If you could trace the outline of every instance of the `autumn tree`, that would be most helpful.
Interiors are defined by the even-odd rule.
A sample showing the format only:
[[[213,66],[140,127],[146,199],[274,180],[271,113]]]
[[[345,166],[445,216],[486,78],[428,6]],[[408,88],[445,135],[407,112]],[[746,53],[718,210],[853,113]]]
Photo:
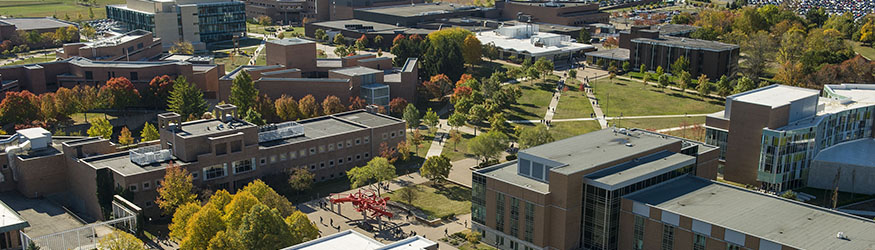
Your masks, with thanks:
[[[260,114],[263,120],[268,123],[273,123],[281,121],[277,113],[276,108],[273,100],[266,94],[262,94],[256,98],[254,109]]]
[[[345,45],[346,43],[345,37],[342,34],[338,33],[333,38],[333,43],[337,45]]]
[[[258,126],[267,124],[265,120],[262,116],[256,109],[252,108],[251,108],[245,112],[244,120],[248,122]]]
[[[56,112],[60,115],[64,117],[68,117],[73,114],[79,112],[81,104],[81,98],[78,94],[76,90],[60,87],[55,93],[54,105]]]
[[[28,124],[35,120],[41,119],[39,118],[40,111],[39,100],[37,96],[26,90],[18,92],[7,92],[5,97],[0,104],[0,122],[7,124]]]
[[[122,128],[118,137],[118,140],[121,145],[130,145],[134,143],[134,139],[131,134],[131,132],[126,126]]]
[[[301,117],[299,108],[297,103],[294,98],[286,95],[284,95],[277,99],[274,103],[276,112],[280,119],[284,121],[293,121],[298,119]]]
[[[462,47],[464,62],[472,66],[477,64],[481,61],[482,53],[482,46],[480,41],[473,34],[469,34],[464,40],[463,47]]]
[[[401,161],[405,161],[409,160],[411,152],[410,148],[407,143],[407,141],[400,141],[395,147],[398,154],[399,158]]]
[[[392,99],[389,104],[390,112],[394,114],[402,114],[408,103],[405,99],[400,97],[395,97],[397,98]]]
[[[461,140],[462,139],[462,135],[460,131],[456,130],[451,130],[449,134],[449,140],[453,145],[454,152],[455,150],[456,152],[456,148],[458,144]]]
[[[682,71],[678,77],[677,76],[678,82],[678,87],[680,88],[682,93],[688,88],[691,82],[691,74],[687,71]]]
[[[387,158],[379,157],[375,157],[369,161],[366,166],[354,167],[346,172],[351,184],[351,188],[356,188],[374,183],[379,183],[390,180],[396,177],[396,171],[394,166],[388,162]],[[377,188],[378,196],[380,196],[380,188]]]
[[[456,79],[464,73],[464,64],[459,62],[466,62],[464,55],[465,39],[473,32],[457,27],[445,28],[428,34],[425,43],[428,43],[424,52],[419,56],[422,60],[422,71],[429,75],[445,74],[452,79]]]
[[[178,207],[173,214],[173,217],[171,223],[168,227],[170,231],[169,235],[171,239],[172,239],[178,242],[185,238],[187,234],[186,227],[189,221],[200,209],[200,205],[194,202],[190,202]]]
[[[717,91],[720,96],[725,97],[731,94],[732,88],[730,81],[724,74],[718,81],[717,84]]]
[[[289,216],[284,219],[285,223],[290,229],[291,237],[293,244],[297,244],[309,241],[318,238],[320,233],[318,229],[307,217],[307,215],[300,211],[296,210]]]
[[[521,149],[525,149],[555,141],[554,137],[550,133],[546,126],[542,125],[536,125],[538,126],[525,128],[521,130],[517,140]]]
[[[110,139],[113,131],[112,132],[113,127],[107,119],[103,118],[98,118],[93,120],[87,132],[88,136],[93,137],[99,137],[105,139]]]
[[[256,97],[259,95],[259,90],[255,88],[254,84],[249,73],[243,70],[232,80],[231,90],[229,98],[230,103],[237,106],[238,110],[245,112],[254,106]]]
[[[443,155],[436,156],[431,156],[425,161],[420,169],[422,176],[431,181],[435,183],[439,183],[445,180],[448,176],[452,167],[452,165],[449,158]]]
[[[194,49],[192,43],[187,41],[178,41],[173,44],[173,45],[169,51],[173,54],[185,54],[189,55],[194,53]]]
[[[160,135],[156,128],[152,125],[146,121],[140,135],[141,139],[141,141],[151,141],[160,139]]]
[[[774,57],[774,51],[776,51],[776,45],[774,41],[770,36],[768,32],[762,30],[749,35],[741,44],[741,48],[745,53],[746,57],[740,64],[743,72],[748,78],[757,79],[762,76],[765,70]]]
[[[139,102],[140,96],[139,92],[127,78],[123,77],[110,78],[100,89],[99,94],[101,99],[106,101],[109,107],[116,109],[124,109]]]
[[[755,89],[757,86],[753,80],[747,77],[744,77],[744,76],[739,79],[734,88],[732,92],[734,94],[736,94],[746,92]]]
[[[708,77],[704,74],[700,74],[700,75],[697,80],[697,84],[696,89],[699,94],[703,96],[708,96],[710,93],[711,89]]]
[[[153,107],[158,109],[163,108],[167,105],[171,92],[174,88],[174,83],[172,79],[167,75],[161,76],[155,76],[150,82],[148,87],[147,92],[143,97],[143,101],[149,104]]]
[[[192,202],[196,202],[196,196],[193,192],[194,188],[192,183],[193,179],[192,175],[185,169],[180,166],[176,166],[172,163],[171,166],[167,167],[164,178],[160,187],[157,189],[158,195],[155,202],[162,210],[164,214],[168,215],[173,214],[179,206]]]
[[[102,237],[98,240],[97,249],[98,250],[145,250],[146,248],[143,242],[135,236],[131,234],[117,229],[113,229],[112,233]]]
[[[180,250],[189,250],[204,249],[208,248],[210,240],[219,232],[224,231],[226,226],[222,218],[222,213],[216,208],[211,205],[206,205],[188,219],[185,229],[186,231],[186,235],[179,244]]]
[[[491,114],[493,115],[489,117],[490,126],[490,130],[492,131],[496,131],[504,133],[506,131],[510,129],[510,126],[505,116],[503,112],[499,112]]]
[[[346,111],[346,109],[344,105],[343,105],[338,97],[332,95],[328,95],[323,101],[322,104],[322,108],[325,115],[329,115],[338,113]]]
[[[304,168],[296,168],[292,173],[288,181],[292,189],[298,192],[302,192],[311,188],[314,179],[316,175]]]
[[[242,243],[249,248],[254,249],[274,249],[289,246],[295,243],[294,239],[290,237],[291,231],[289,227],[285,222],[277,209],[272,209],[265,205],[261,204],[256,204],[243,219],[238,232]]]
[[[448,76],[443,74],[439,74],[431,77],[430,80],[423,83],[424,86],[433,97],[443,101],[446,96],[450,95],[455,87]]]
[[[348,110],[357,110],[366,108],[368,106],[366,100],[358,96],[354,97],[350,97],[349,100],[350,106],[349,104]]]
[[[387,159],[390,163],[394,163],[397,159],[397,149],[389,146],[387,142],[383,142],[380,144],[379,151],[379,156]]]
[[[170,93],[168,104],[168,109],[179,114],[183,117],[194,115],[198,116],[207,111],[207,104],[202,92],[192,83],[188,82],[184,76],[178,76],[172,85],[173,89]]]
[[[439,124],[439,118],[437,114],[430,108],[428,108],[425,115],[422,117],[422,121],[432,130],[436,129],[438,124]]]
[[[319,116],[320,112],[320,108],[317,104],[315,99],[316,98],[309,94],[304,97],[300,99],[298,103],[298,107],[300,112],[300,118],[305,119]]]

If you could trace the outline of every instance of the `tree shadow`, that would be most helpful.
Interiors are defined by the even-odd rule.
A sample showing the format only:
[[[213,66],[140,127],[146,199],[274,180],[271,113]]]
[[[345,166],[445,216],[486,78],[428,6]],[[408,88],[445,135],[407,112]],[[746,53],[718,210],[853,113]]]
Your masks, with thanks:
[[[440,184],[431,186],[436,189],[435,193],[446,197],[451,200],[456,201],[469,201],[471,198],[471,191],[466,188],[452,184]]]

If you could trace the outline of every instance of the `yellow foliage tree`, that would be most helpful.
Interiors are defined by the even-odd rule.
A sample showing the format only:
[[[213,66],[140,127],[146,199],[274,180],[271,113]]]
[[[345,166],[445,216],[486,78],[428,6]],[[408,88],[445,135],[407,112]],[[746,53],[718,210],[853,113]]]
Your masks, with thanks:
[[[121,145],[130,145],[134,143],[134,139],[131,134],[131,132],[127,127],[123,127],[118,137],[118,140]]]

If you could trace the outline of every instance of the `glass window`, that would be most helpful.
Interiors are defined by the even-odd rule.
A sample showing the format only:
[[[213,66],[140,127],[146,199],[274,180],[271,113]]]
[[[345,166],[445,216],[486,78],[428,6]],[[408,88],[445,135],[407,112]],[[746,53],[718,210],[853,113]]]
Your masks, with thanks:
[[[369,136],[365,136],[364,139],[364,143],[369,143]],[[358,144],[357,142],[356,144]]]
[[[742,250],[742,247],[738,245],[730,243],[727,243],[727,250]]]
[[[287,157],[286,153],[282,153],[279,155],[280,161],[286,161],[287,159]]]
[[[673,249],[674,230],[674,226],[668,225],[669,224],[664,224],[663,229],[662,250],[669,250]]]
[[[209,167],[203,168],[204,178],[204,180],[210,180],[218,178],[225,177],[226,175],[226,165],[225,167],[223,163],[222,165],[214,165]]]
[[[277,160],[277,156],[275,155],[271,155],[270,158],[270,163],[275,163]]]
[[[504,232],[504,226],[505,206],[505,202],[504,195],[500,193],[497,193],[496,219],[496,230]]]
[[[543,179],[543,175],[544,169],[543,171],[544,166],[543,164],[535,162],[533,162],[532,165],[532,174],[531,172],[532,177],[539,179]]]
[[[519,165],[519,172],[521,175],[525,175],[527,176],[531,175],[530,172],[530,161],[525,159],[520,159],[518,163]]]
[[[306,155],[306,151],[305,149],[301,149],[298,154],[299,156],[303,158],[304,157],[306,157],[307,153]]]
[[[644,217],[636,214],[635,216],[635,220],[633,236],[633,249],[638,250],[643,250],[644,233],[645,221]]]
[[[243,159],[245,160],[236,161],[232,163],[233,169],[235,174],[246,172],[253,170],[255,168],[253,168],[251,160],[247,159]],[[275,159],[275,156],[272,156],[272,163]]]
[[[695,234],[693,245],[693,250],[705,250],[706,248],[706,243],[707,239],[706,236],[699,234]]]

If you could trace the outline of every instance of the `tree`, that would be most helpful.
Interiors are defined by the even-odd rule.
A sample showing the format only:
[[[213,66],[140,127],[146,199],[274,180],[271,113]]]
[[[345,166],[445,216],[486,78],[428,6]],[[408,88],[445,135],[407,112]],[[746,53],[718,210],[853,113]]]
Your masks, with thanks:
[[[174,82],[167,74],[162,76],[156,76],[150,81],[147,92],[143,97],[143,101],[153,106],[154,108],[159,109],[164,107],[167,105],[170,94],[173,89]]]
[[[69,89],[61,87],[54,93],[54,104],[55,110],[60,116],[67,117],[72,114],[78,112],[80,109],[81,101],[76,90]]]
[[[292,97],[285,95],[278,99],[274,102],[275,106],[276,112],[280,119],[284,121],[292,121],[296,120],[300,118],[300,112],[298,107],[298,103]]]
[[[542,76],[546,77],[548,75],[553,71],[554,67],[552,60],[547,60],[547,58],[545,57],[541,57],[534,63],[533,67],[539,71],[540,71]]]
[[[271,209],[263,204],[257,204],[250,210],[248,215],[243,218],[239,231],[240,241],[246,246],[251,249],[278,249],[291,245],[295,242],[291,236],[291,231],[289,227],[285,222],[276,209]]]
[[[718,80],[717,84],[717,88],[719,96],[725,97],[729,95],[732,89],[730,82],[727,77],[724,75]]]
[[[162,210],[164,214],[168,215],[173,214],[179,206],[196,201],[196,194],[193,193],[194,188],[192,183],[193,179],[192,175],[184,168],[171,164],[171,166],[167,167],[164,178],[160,187],[157,189],[158,195],[155,202]]]
[[[170,96],[168,101],[168,105],[169,110],[177,113],[184,117],[187,117],[193,115],[200,115],[207,111],[207,104],[202,92],[192,83],[188,82],[184,76],[178,76],[173,85],[173,90],[170,92]]]
[[[482,53],[485,57],[491,61],[499,58],[500,54],[500,51],[497,46],[494,45],[494,43],[489,43],[485,45],[484,44]]]
[[[507,146],[507,136],[503,133],[496,131],[490,131],[490,132],[482,134],[472,139],[471,140],[468,145],[468,151],[478,157],[478,162],[487,163],[496,158]]]
[[[184,237],[180,243],[180,249],[188,250],[201,249],[206,249],[209,245],[209,243],[214,236],[220,232],[225,230],[226,225],[222,219],[222,214],[218,209],[211,205],[207,205],[199,209],[199,211],[191,216],[186,225],[186,237]]]
[[[296,191],[301,192],[310,189],[312,185],[315,176],[316,175],[304,168],[299,168],[294,170],[290,177],[288,181],[292,189]]]
[[[39,119],[40,110],[39,103],[39,99],[32,93],[26,90],[18,92],[6,92],[5,98],[0,103],[0,122],[7,124],[29,124],[33,121]]]
[[[397,98],[392,99],[389,104],[390,110],[391,113],[396,114],[402,114],[408,103],[405,99],[400,97],[395,97]]]
[[[860,28],[859,33],[860,31],[860,36],[859,41],[871,45],[874,41],[875,43],[875,23],[873,23],[873,20],[869,20]]]
[[[734,88],[732,92],[734,94],[736,94],[746,92],[754,89],[757,87],[755,83],[752,79],[743,76],[739,79]]]
[[[474,231],[470,231],[466,234],[465,238],[470,244],[474,244],[476,245],[480,240],[482,236],[480,232]]]
[[[692,24],[694,19],[693,18],[691,14],[686,12],[682,12],[682,13],[673,16],[671,20],[672,25],[673,24]]]
[[[169,234],[170,238],[178,242],[185,238],[187,234],[186,227],[188,222],[192,217],[195,214],[199,211],[200,207],[199,203],[191,202],[178,207],[173,214],[172,222],[169,226],[170,232]]]
[[[409,139],[411,143],[415,146],[417,150],[421,147],[420,146],[423,142],[423,137],[419,130],[414,130],[414,132],[410,135]],[[389,161],[392,162],[394,162],[394,160]]]
[[[365,109],[368,105],[365,99],[360,98],[362,97],[357,96],[355,97],[350,97],[349,100],[350,106],[349,104],[348,110],[354,110]]]
[[[388,159],[381,157],[375,157],[369,161],[366,166],[355,167],[346,172],[351,184],[351,188],[356,188],[377,182],[377,183],[390,180],[396,176],[395,167],[389,163]],[[380,189],[377,187],[378,196],[380,196]]]
[[[792,200],[798,200],[797,195],[796,193],[791,190],[789,190],[779,195],[783,198],[789,199]]]
[[[135,236],[126,232],[116,229],[114,229],[112,233],[100,238],[97,245],[97,250],[137,250],[141,249],[145,250],[144,243]]]
[[[293,244],[297,244],[309,241],[318,238],[320,233],[318,229],[307,217],[307,215],[300,211],[294,211],[291,215],[285,218],[285,223],[290,229],[292,236]]]
[[[458,62],[464,62],[464,40],[473,32],[457,27],[438,30],[427,35],[425,53],[419,58],[423,59],[422,69],[426,75],[435,75],[443,73],[453,79],[458,79],[464,71],[464,65]]]
[[[342,34],[338,33],[333,38],[333,43],[337,45],[345,45],[346,43],[345,37]]]
[[[453,142],[453,148],[455,152],[458,144],[461,140],[462,139],[462,135],[460,131],[456,130],[451,130],[449,134],[449,139],[452,144]]]
[[[578,38],[578,42],[580,43],[584,43],[589,44],[591,40],[592,40],[591,35],[585,28],[582,28],[579,33]]]
[[[105,139],[109,139],[111,138],[113,126],[109,122],[109,121],[104,118],[99,118],[92,121],[91,125],[87,131],[88,136],[93,137],[99,137]]]
[[[277,37],[277,38],[282,39],[286,38],[285,37],[285,33],[282,33],[282,32],[278,34]]]
[[[464,60],[466,64],[473,65],[477,64],[481,61],[482,53],[482,46],[480,41],[473,34],[469,34],[464,40],[463,46],[462,48]]]
[[[315,97],[309,94],[299,100],[298,104],[299,112],[300,110],[301,119],[305,119],[319,116],[320,112],[320,107],[316,103]]]
[[[316,29],[314,32],[314,38],[320,40],[325,40],[326,32],[322,29]]]
[[[406,122],[408,128],[411,129],[417,129],[421,122],[420,119],[420,114],[419,112],[413,104],[408,104],[404,110],[403,117],[403,118]]]
[[[678,79],[678,86],[681,90],[682,94],[688,88],[691,82],[691,74],[687,71],[682,71],[679,76]]]
[[[243,249],[244,247],[234,232],[228,232],[227,230],[223,230],[216,233],[214,237],[210,240],[208,245],[207,250],[230,250]]]
[[[776,48],[774,41],[770,36],[768,32],[762,30],[748,36],[741,44],[742,51],[745,51],[746,56],[745,60],[741,62],[741,66],[746,77],[753,79],[759,79],[767,67],[768,64],[774,56],[773,55]]]
[[[702,96],[708,96],[711,90],[710,83],[709,85],[709,80],[705,74],[700,74],[699,78],[698,76],[697,84],[696,88],[698,93]]]
[[[548,129],[543,125],[538,125],[534,127],[523,128],[520,133],[517,140],[521,149],[525,149],[555,141],[552,135],[550,134]]]
[[[254,84],[248,72],[243,70],[233,79],[231,87],[231,92],[229,98],[230,103],[237,106],[238,110],[246,111],[255,106],[255,98],[259,95],[259,90],[255,88]]]
[[[448,176],[452,168],[452,165],[449,158],[443,155],[429,157],[423,164],[420,170],[422,176],[431,181],[435,183],[439,183],[445,180]]]
[[[482,104],[475,104],[477,105],[473,105],[469,111],[468,116],[468,122],[475,125],[479,128],[479,124],[484,121],[487,117],[488,114],[486,109],[484,105]]]
[[[255,125],[265,125],[266,123],[261,114],[253,108],[249,108],[245,113],[244,120]]]
[[[110,78],[100,89],[99,93],[100,99],[107,101],[107,105],[116,109],[123,109],[138,102],[140,97],[138,90],[134,86],[127,78],[123,77]]]
[[[831,15],[829,17],[823,26],[823,29],[833,29],[839,32],[842,38],[846,39],[850,39],[856,31],[855,29],[854,16],[852,12],[847,12],[840,15],[839,14]]]
[[[651,75],[649,74],[644,74],[642,81],[642,84],[643,82],[644,86],[647,86],[648,85],[650,80],[651,80]]]
[[[140,135],[141,139],[143,142],[156,140],[160,139],[160,135],[159,133],[154,126],[147,122],[146,121]]]
[[[777,81],[783,84],[794,86],[802,86],[804,82],[802,82],[804,75],[802,63],[798,62],[794,63],[791,61],[786,61],[779,66],[778,71],[774,76],[773,80]]]
[[[665,88],[669,85],[670,81],[670,79],[668,75],[664,74],[661,75],[660,74],[657,80],[661,88]]]
[[[412,204],[413,200],[415,200],[418,196],[418,186],[413,185],[415,186],[410,186],[402,188],[398,190],[397,191],[400,199],[408,204]]]
[[[378,47],[383,47],[383,40],[384,40],[383,36],[379,35],[378,35],[374,37],[374,47],[380,48]]]
[[[661,66],[657,66],[655,73],[656,73],[657,78],[664,74],[664,70]]]
[[[496,112],[498,113],[493,113],[493,114],[490,118],[490,130],[493,131],[504,132],[510,129],[510,125],[507,122],[507,120],[503,112]]]
[[[577,70],[575,69],[570,69],[568,73],[568,77],[572,79],[576,79],[577,74]]]
[[[466,116],[462,113],[458,112],[454,112],[453,114],[448,117],[448,122],[447,120],[448,125],[454,128],[457,128],[465,125],[466,120]]]
[[[422,120],[430,129],[436,129],[437,126],[439,122],[439,118],[437,114],[430,108],[428,108],[428,109]]]
[[[629,71],[631,68],[631,64],[627,61],[626,61],[622,63],[622,70],[625,72],[629,72]]]
[[[96,30],[92,27],[90,26],[86,26],[82,28],[80,32],[82,36],[83,36],[89,39],[93,39],[94,38],[96,34]]]
[[[323,101],[322,104],[322,108],[325,115],[329,115],[338,113],[346,111],[346,107],[343,105],[338,97],[332,95],[328,95]]]
[[[126,127],[126,126],[122,128],[118,137],[118,140],[121,145],[130,145],[134,143],[134,139],[131,134],[130,130]]]
[[[603,45],[606,49],[610,49],[615,48],[619,46],[619,42],[616,37],[610,36],[612,37],[609,37],[604,40]]]
[[[645,64],[641,64],[640,69],[639,67],[639,72],[640,74],[644,74],[646,73],[646,69],[647,69]]]
[[[684,56],[680,56],[675,62],[671,64],[670,69],[673,75],[676,76],[680,76],[682,71],[683,72],[688,71],[689,67],[689,60],[687,60]]]
[[[194,53],[193,45],[190,42],[186,41],[178,41],[173,44],[173,45],[170,50],[170,53],[175,54],[187,54],[189,55]]]

